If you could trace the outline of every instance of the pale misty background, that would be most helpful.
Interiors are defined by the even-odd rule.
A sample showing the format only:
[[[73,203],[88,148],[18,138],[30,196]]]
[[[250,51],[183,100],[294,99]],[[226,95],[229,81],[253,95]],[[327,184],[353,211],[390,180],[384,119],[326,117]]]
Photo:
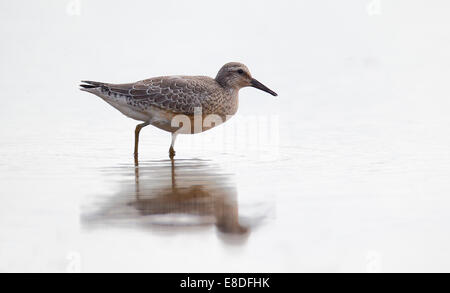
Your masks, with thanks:
[[[0,2],[0,85],[2,90],[0,112],[0,272],[247,272],[450,272],[450,181],[450,93],[448,82],[450,71],[450,25],[448,1],[349,0],[336,1],[35,1]],[[210,183],[215,185],[218,177],[227,179],[241,223],[249,224],[249,234],[238,239],[228,239],[214,224],[184,228],[174,224],[155,228],[154,217],[139,216],[126,202],[136,187],[132,153],[134,128],[137,122],[127,118],[98,98],[78,90],[79,81],[85,79],[119,83],[135,81],[154,76],[176,74],[215,76],[220,67],[228,61],[240,61],[248,66],[253,76],[278,93],[276,98],[252,88],[241,89],[239,112],[232,120],[210,132],[177,140],[177,158],[186,183],[213,175]],[[166,161],[170,134],[148,126],[141,133],[140,154],[146,168],[140,170],[150,189],[171,177]],[[238,134],[236,140],[227,144],[226,130],[238,128],[245,117],[256,118],[258,132],[265,129],[264,122],[272,125],[267,140],[248,145],[239,143],[247,134]]]

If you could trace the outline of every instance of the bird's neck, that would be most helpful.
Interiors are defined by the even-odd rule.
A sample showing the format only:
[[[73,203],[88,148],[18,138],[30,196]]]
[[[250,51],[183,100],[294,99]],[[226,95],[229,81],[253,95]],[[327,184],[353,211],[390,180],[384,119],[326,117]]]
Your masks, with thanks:
[[[227,80],[224,76],[219,74],[215,77],[215,81],[224,89],[228,87]]]
[[[218,75],[215,79],[216,82],[226,91],[230,93],[236,93],[239,91],[240,87],[236,85],[230,85],[230,84],[227,79],[223,77]]]
[[[238,96],[239,89],[235,89],[233,88],[229,90],[230,101],[229,102],[230,106],[228,110],[228,115],[233,115],[237,112],[239,101]]]

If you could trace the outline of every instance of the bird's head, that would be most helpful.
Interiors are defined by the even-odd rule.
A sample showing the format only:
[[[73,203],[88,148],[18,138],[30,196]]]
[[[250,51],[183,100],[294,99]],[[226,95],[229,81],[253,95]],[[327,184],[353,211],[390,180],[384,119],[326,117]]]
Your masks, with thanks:
[[[269,93],[274,96],[277,96],[277,94],[255,79],[251,75],[248,69],[244,64],[236,62],[231,62],[224,65],[219,71],[215,79],[222,87],[230,89],[234,89],[238,90],[241,88],[249,86],[254,87]]]

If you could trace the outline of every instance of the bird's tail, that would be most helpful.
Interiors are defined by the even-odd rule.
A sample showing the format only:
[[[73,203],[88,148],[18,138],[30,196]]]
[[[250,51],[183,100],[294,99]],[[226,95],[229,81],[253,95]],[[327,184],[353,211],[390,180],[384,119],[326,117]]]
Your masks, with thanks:
[[[78,86],[80,86],[80,90],[96,94],[100,92],[102,87],[106,85],[105,83],[94,81],[80,81],[83,83]]]
[[[97,88],[102,86],[106,84],[105,83],[93,81],[82,81],[81,80],[82,84],[80,84],[80,87],[88,89],[91,88]]]

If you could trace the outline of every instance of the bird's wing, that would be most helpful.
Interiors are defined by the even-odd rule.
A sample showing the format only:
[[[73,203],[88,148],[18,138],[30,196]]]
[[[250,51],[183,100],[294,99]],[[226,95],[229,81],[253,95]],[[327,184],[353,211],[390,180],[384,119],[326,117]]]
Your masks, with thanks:
[[[202,107],[202,100],[209,95],[210,88],[195,78],[172,76],[167,77],[157,77],[139,81],[135,83],[121,84],[102,84],[102,88],[113,94],[118,94],[129,98],[129,102],[143,107],[151,105],[162,109],[169,110],[175,113],[181,113],[190,115],[194,114],[194,107]]]

